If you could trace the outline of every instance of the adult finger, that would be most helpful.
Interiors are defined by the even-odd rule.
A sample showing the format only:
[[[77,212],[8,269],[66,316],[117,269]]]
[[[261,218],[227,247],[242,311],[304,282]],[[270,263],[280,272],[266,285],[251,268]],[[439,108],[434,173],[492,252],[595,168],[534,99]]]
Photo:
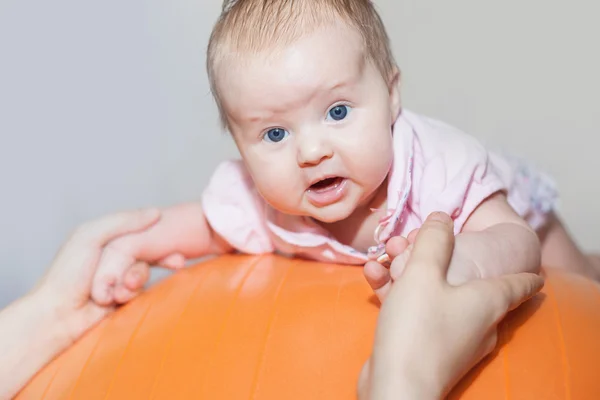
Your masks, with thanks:
[[[72,239],[78,243],[91,247],[100,247],[104,245],[117,237],[127,234],[137,232],[146,229],[158,221],[160,217],[160,210],[152,208],[148,209],[131,211],[117,213],[102,217],[82,225],[75,232]]]
[[[543,277],[533,273],[521,273],[515,274],[501,276],[494,279],[498,284],[496,284],[498,295],[502,297],[504,306],[506,312],[512,311],[539,292],[543,287],[545,281]]]
[[[358,396],[357,396],[359,400],[367,399],[370,388],[369,389],[370,381],[370,369],[371,359],[369,358],[365,363],[361,369],[359,376],[358,383]]]
[[[410,258],[406,266],[404,273],[413,273],[426,274],[427,278],[442,279],[445,283],[447,271],[454,247],[454,237],[452,221],[448,215],[440,212],[436,212],[429,215],[417,234]]]

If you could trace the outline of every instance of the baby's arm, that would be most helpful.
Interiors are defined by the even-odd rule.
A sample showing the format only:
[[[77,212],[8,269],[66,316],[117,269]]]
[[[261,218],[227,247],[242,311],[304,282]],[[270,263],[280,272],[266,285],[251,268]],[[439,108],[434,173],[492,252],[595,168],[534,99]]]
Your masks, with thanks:
[[[130,253],[134,251],[137,258],[148,262],[158,262],[166,257],[178,254],[187,259],[197,258],[209,254],[219,254],[231,251],[227,243],[215,234],[205,218],[202,205],[198,203],[188,203],[175,206],[163,210],[161,219],[157,224],[141,234],[127,236],[111,244],[112,248]]]
[[[128,297],[128,292],[138,288],[126,288],[123,281],[126,271],[136,263],[156,264],[175,269],[183,267],[186,260],[197,258],[210,254],[222,254],[232,251],[231,247],[212,230],[205,217],[200,203],[187,203],[168,208],[162,211],[162,216],[159,222],[147,230],[142,232],[125,236],[110,243],[104,251],[92,287],[92,298],[100,304],[120,303],[126,301]]]
[[[524,272],[538,272],[540,265],[540,246],[537,235],[514,211],[508,204],[505,196],[499,193],[490,197],[475,210],[464,225],[462,231],[455,238],[455,244],[447,274],[447,281],[453,285],[459,285],[475,279],[497,277],[501,275]],[[367,261],[364,270],[365,277],[377,296],[382,302],[386,297],[393,282],[401,277],[412,250],[412,245],[419,230],[416,229],[405,238],[400,236],[393,237],[386,244],[386,252],[394,261],[389,269],[377,261]]]
[[[501,275],[522,272],[539,272],[541,254],[539,240],[537,234],[523,219],[518,216],[508,203],[506,197],[502,192],[492,196],[482,203],[471,215],[463,227],[462,232],[456,236],[456,245],[448,273],[448,281],[452,284],[459,284],[469,280],[480,278],[487,278]]]

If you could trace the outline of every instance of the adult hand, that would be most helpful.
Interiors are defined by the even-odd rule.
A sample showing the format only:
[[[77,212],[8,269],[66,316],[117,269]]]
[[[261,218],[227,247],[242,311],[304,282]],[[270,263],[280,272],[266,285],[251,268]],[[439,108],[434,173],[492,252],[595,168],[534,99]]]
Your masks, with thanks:
[[[106,248],[107,243],[120,236],[146,229],[156,223],[160,217],[159,210],[149,210],[118,213],[82,225],[62,247],[47,273],[38,285],[31,293],[16,301],[0,312],[0,399],[12,398],[31,377],[52,358],[67,347],[87,330],[102,319],[114,309],[113,305],[101,306],[93,302],[90,297],[90,288],[100,257],[123,257],[118,252],[110,253]],[[132,267],[125,278],[132,282],[132,287],[141,288],[149,276],[148,265],[141,264]]]
[[[161,211],[154,209],[129,212],[121,212],[91,221],[80,226],[60,250],[47,274],[42,280],[37,291],[52,307],[58,317],[65,324],[74,340],[92,325],[102,319],[114,309],[114,304],[99,305],[91,299],[90,294],[94,275],[101,259],[118,263],[126,255],[111,248],[108,243],[124,235],[146,230],[159,221]],[[135,289],[130,298],[135,297],[149,278],[149,266],[143,262],[132,266],[127,272],[126,278]]]
[[[380,311],[372,356],[364,366],[359,382],[359,396],[363,399],[379,399],[396,398],[413,399],[442,399],[462,377],[485,356],[493,350],[497,342],[497,325],[505,315],[538,292],[543,286],[543,278],[535,274],[525,273],[501,276],[497,278],[471,281],[459,286],[452,286],[445,280],[454,246],[453,226],[450,217],[442,213],[433,213],[411,239],[408,256],[395,258],[392,263],[406,263],[401,274],[389,287]]]

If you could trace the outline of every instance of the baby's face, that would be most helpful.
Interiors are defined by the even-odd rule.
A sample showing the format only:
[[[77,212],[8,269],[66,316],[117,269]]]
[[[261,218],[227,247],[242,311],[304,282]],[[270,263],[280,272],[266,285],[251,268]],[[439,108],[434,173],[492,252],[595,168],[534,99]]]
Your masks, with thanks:
[[[217,85],[230,130],[258,190],[268,203],[284,213],[309,216],[324,222],[335,222],[346,218],[359,207],[367,204],[385,179],[390,169],[393,158],[391,127],[399,112],[398,89],[383,78],[375,65],[366,59],[359,34],[350,28],[337,26],[322,29],[297,41],[279,52],[258,54],[247,57],[242,61],[223,61]]]

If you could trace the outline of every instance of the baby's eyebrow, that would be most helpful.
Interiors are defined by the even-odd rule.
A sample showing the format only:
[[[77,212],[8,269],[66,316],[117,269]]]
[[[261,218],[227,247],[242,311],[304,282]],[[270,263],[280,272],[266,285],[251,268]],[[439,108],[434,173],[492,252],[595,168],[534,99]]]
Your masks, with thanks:
[[[267,118],[264,118],[267,116],[262,115],[252,114],[248,115],[242,114],[243,115],[239,115],[234,118],[236,124],[239,125],[258,125],[263,123]]]
[[[350,76],[336,82],[328,86],[327,91],[335,91],[345,89],[350,87],[355,86],[359,78],[356,76]]]
[[[331,85],[328,89],[328,91],[334,91],[344,89],[348,87],[353,85],[355,83],[351,81],[353,80],[344,80],[340,81]]]
[[[232,120],[232,123],[239,126],[244,125],[252,125],[250,126],[264,125],[268,121],[274,117],[277,113],[269,112],[265,112],[261,113],[248,113],[250,114],[243,113],[236,115],[230,115],[230,119]]]
[[[276,118],[282,114],[288,113],[290,108],[300,107],[316,100],[319,104],[341,100],[336,97],[341,95],[337,93],[347,93],[353,89],[358,83],[361,77],[359,73],[349,73],[332,82],[322,82],[314,87],[301,98],[296,99],[290,104],[278,104],[272,107],[258,111],[238,110],[231,112],[229,116],[233,123],[248,125],[262,125]]]
[[[343,76],[326,86],[325,87],[328,92],[337,92],[353,90],[359,86],[364,76],[363,74],[363,70],[359,70],[357,71],[353,71]]]

